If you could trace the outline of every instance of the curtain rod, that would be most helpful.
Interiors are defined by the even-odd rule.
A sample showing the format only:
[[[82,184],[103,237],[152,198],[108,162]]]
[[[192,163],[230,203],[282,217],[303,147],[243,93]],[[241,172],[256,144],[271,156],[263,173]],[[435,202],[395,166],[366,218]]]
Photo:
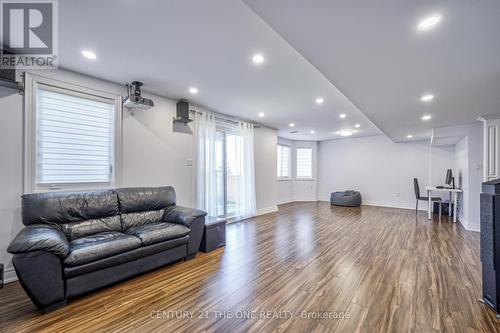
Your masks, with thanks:
[[[237,124],[240,122],[237,120],[235,120],[221,116],[220,115],[208,112],[214,116],[216,120],[222,121],[233,124]],[[249,123],[255,127],[253,128],[261,128],[261,125],[259,125],[249,121],[241,120],[241,121]],[[196,114],[202,114],[202,112],[200,111],[191,109],[190,112]]]

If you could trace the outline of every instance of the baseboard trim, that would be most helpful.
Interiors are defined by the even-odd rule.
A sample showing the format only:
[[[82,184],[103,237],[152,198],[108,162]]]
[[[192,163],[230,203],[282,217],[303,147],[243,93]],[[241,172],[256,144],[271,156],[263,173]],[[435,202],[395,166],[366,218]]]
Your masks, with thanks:
[[[478,224],[474,224],[462,223],[462,224],[466,230],[470,231],[479,232],[480,232],[480,225]]]
[[[414,210],[415,208],[414,203],[410,204],[398,203],[391,203],[375,201],[365,201],[362,205],[372,206],[383,207],[394,208]],[[467,231],[480,232],[480,224],[469,224],[467,220],[463,220],[459,218],[458,220]],[[419,205],[419,211],[427,211],[427,205]],[[320,200],[323,201],[329,202],[329,200]]]
[[[395,208],[404,209],[415,210],[415,203],[392,203],[388,202],[372,201],[365,201],[364,200],[363,205],[374,206],[382,207]],[[425,204],[420,204],[419,207],[419,211],[427,211],[427,205]]]
[[[258,216],[275,212],[279,211],[278,210],[278,206],[276,205],[270,207],[259,209],[254,215],[245,217],[238,218],[238,217],[229,218],[227,221],[227,223],[233,223],[241,221],[252,218]]]
[[[257,210],[257,213],[253,216],[257,216],[266,214],[276,212],[278,211],[278,206],[276,205],[270,207],[264,208]]]
[[[318,201],[318,198],[316,197],[295,197],[297,198],[292,198],[294,199],[290,202],[314,202]]]
[[[298,198],[292,198],[281,201],[278,202],[278,205],[281,205],[296,202],[312,202],[321,201],[321,200],[315,197],[300,197]]]
[[[394,208],[404,209],[415,210],[415,203],[395,203],[391,202],[373,201],[369,200],[367,201],[363,201],[362,205],[371,206]],[[419,211],[427,211],[427,204],[423,202],[422,201],[419,205]],[[320,201],[323,201],[330,202],[330,198],[329,197],[320,199]]]
[[[5,284],[17,281],[18,279],[18,278],[13,267],[9,267],[4,270],[4,282]]]
[[[295,201],[291,198],[290,199],[282,200],[284,201],[280,201],[276,204],[280,205],[290,203]]]
[[[469,221],[467,219],[463,218],[459,215],[458,216],[458,220],[463,227],[468,231],[480,232],[480,224],[475,224],[469,223]]]

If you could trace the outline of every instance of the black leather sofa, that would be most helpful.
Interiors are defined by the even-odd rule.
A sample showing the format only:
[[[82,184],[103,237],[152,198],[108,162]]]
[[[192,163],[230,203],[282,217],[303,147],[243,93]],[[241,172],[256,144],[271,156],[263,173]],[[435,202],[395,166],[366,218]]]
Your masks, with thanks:
[[[40,310],[47,312],[65,305],[68,300],[180,259],[191,259],[199,249],[203,231],[206,213],[204,211],[177,206],[175,192],[171,186],[157,188],[127,188],[89,192],[61,192],[26,194],[22,196],[22,219],[25,226],[10,244],[7,251],[13,254],[13,264],[21,284],[33,302]]]

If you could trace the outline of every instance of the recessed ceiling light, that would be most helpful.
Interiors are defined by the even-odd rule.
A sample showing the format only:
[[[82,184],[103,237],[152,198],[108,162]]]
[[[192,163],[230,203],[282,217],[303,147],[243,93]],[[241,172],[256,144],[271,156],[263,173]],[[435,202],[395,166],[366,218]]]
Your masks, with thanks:
[[[294,123],[290,123],[289,126],[290,127],[295,127],[295,124]]]
[[[95,60],[97,57],[95,53],[89,50],[83,50],[81,53],[82,55],[88,59]]]
[[[316,99],[316,103],[318,104],[322,104],[324,101],[325,100],[321,97],[319,97]]]
[[[345,119],[346,118],[346,114],[341,114],[338,116],[342,119]]]
[[[258,113],[259,118],[260,117],[264,117],[265,116],[264,112],[259,112],[261,113]]]
[[[423,120],[429,120],[433,117],[430,115],[425,115],[420,118]]]
[[[430,94],[426,94],[421,97],[421,101],[426,102],[432,101],[434,99],[434,95]]]
[[[360,128],[361,125],[359,124],[355,124],[354,128],[355,127],[356,128]]]
[[[417,29],[420,31],[425,31],[429,30],[433,28],[441,21],[442,17],[440,14],[435,14],[425,18],[418,23]]]
[[[339,133],[340,135],[344,137],[353,135],[355,133],[351,130],[341,130]]]
[[[409,139],[413,138],[413,135],[411,134],[407,135],[406,137]]]
[[[353,133],[358,133],[360,131],[356,130],[352,130]]]
[[[194,87],[190,87],[192,88],[189,88],[189,92],[192,94],[196,94],[198,93],[198,89]]]
[[[315,134],[315,132],[316,131],[312,130],[311,129],[310,134]]]
[[[262,64],[264,61],[265,60],[263,55],[261,54],[256,54],[252,57],[252,61],[256,64]]]

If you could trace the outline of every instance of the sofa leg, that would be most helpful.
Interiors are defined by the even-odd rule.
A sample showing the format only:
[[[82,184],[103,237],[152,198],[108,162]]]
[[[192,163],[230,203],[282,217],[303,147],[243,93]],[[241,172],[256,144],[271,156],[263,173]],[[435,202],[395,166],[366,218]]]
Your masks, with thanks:
[[[47,313],[54,311],[63,307],[67,305],[67,300],[62,300],[62,301],[54,303],[41,309],[41,310],[44,314]]]
[[[185,258],[185,261],[187,261],[195,258],[196,254],[189,254],[191,255],[187,255]]]

